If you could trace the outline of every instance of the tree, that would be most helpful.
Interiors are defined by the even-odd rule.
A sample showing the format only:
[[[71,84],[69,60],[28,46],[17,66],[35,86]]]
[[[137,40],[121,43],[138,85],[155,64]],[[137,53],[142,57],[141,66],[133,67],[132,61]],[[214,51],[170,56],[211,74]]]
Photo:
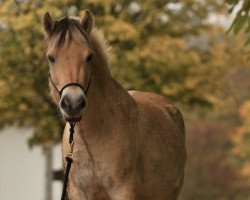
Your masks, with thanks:
[[[250,123],[249,125],[250,117],[250,101],[248,100],[243,103],[239,109],[239,112],[242,122],[241,126],[238,127],[236,131],[232,137],[232,140],[234,145],[233,152],[235,156],[237,156],[238,161],[239,161],[242,174],[249,178],[248,179],[249,185],[250,183],[250,150],[249,146],[250,138]]]
[[[41,16],[49,10],[56,19],[66,15],[81,15],[84,8],[88,8],[94,13],[97,25],[104,33],[105,38],[107,38],[113,49],[112,66],[112,71],[115,77],[128,89],[148,90],[157,92],[167,95],[173,100],[177,100],[191,106],[196,105],[213,105],[204,91],[211,94],[211,90],[206,87],[214,83],[213,78],[208,71],[209,67],[203,57],[206,52],[187,44],[188,37],[195,36],[202,30],[209,30],[210,25],[204,23],[210,12],[215,12],[223,9],[217,1],[210,3],[195,3],[191,1],[179,1],[175,3],[166,0],[162,1],[151,1],[109,0],[105,1],[97,0],[82,1],[76,0],[50,1],[46,0],[26,1],[17,1],[8,0],[0,2],[0,30],[1,38],[0,53],[1,59],[0,64],[1,74],[0,85],[2,93],[0,100],[0,110],[3,114],[0,121],[1,126],[14,125],[34,127],[34,137],[30,140],[30,144],[45,144],[60,141],[63,125],[57,110],[49,97],[47,85],[47,77],[48,67],[43,55],[43,35],[41,25]],[[210,76],[205,82],[198,77]]]
[[[249,199],[249,185],[247,185],[246,179],[237,171],[230,158],[229,153],[231,142],[228,136],[230,135],[230,130],[222,121],[192,121],[189,126],[188,133],[190,134],[187,140],[188,157],[184,187],[180,199],[187,200],[201,200],[199,199],[208,200],[219,200],[234,199],[232,200],[240,199],[244,200]]]
[[[1,15],[0,22],[2,28],[0,32],[1,36],[1,44],[0,51],[1,59],[0,63],[1,73],[0,77],[2,94],[0,98],[0,109],[3,114],[0,121],[1,126],[6,125],[11,125],[26,126],[34,128],[34,137],[30,140],[30,144],[45,144],[59,140],[62,130],[62,122],[58,118],[58,113],[48,94],[47,81],[47,66],[46,66],[43,54],[43,36],[40,23],[41,19],[41,15],[45,10],[39,2],[20,1],[16,2],[10,1],[1,1],[0,11]],[[33,7],[37,9],[30,9]]]
[[[60,119],[59,112],[49,97],[48,80],[48,65],[43,53],[44,46],[41,19],[43,14],[48,11],[56,19],[69,15],[81,16],[84,9],[89,9],[94,13],[96,26],[101,30],[111,47],[111,69],[114,76],[126,89],[131,89],[156,92],[166,96],[179,105],[186,108],[185,120],[188,128],[187,139],[189,154],[185,185],[183,192],[183,199],[233,199],[240,199],[241,191],[244,200],[247,194],[243,174],[239,174],[231,163],[233,158],[230,154],[232,145],[228,137],[235,126],[239,124],[237,113],[238,106],[250,98],[247,85],[249,81],[248,74],[250,74],[247,61],[248,49],[243,47],[242,40],[246,39],[240,35],[236,37],[226,36],[224,28],[207,22],[211,14],[226,14],[227,7],[219,1],[178,0],[174,1],[166,0],[145,1],[133,0],[90,0],[86,1],[78,0],[17,0],[19,1],[5,0],[0,2],[0,88],[1,92],[0,101],[0,127],[11,125],[31,127],[35,130],[33,136],[30,140],[30,145],[40,145],[45,148],[60,141],[63,127],[63,123]],[[189,124],[191,118],[205,119],[204,115],[208,118],[224,120],[227,125],[215,121],[203,122],[199,121]],[[234,146],[246,149],[247,143],[241,144],[245,141],[239,137],[239,142],[232,140]],[[237,28],[231,29],[236,32],[243,26],[241,21]],[[239,0],[226,0],[232,5]],[[233,27],[244,18],[239,15],[240,20],[234,23]],[[248,160],[245,156],[243,160]]]
[[[239,1],[241,0],[226,0],[227,3],[231,6],[229,10],[230,14],[231,13],[237,9],[239,10],[235,12],[237,12],[233,22],[232,22],[231,26],[228,31],[228,32],[232,30],[234,34],[236,34],[240,32],[240,30],[245,29],[245,32],[248,33],[250,32],[250,18],[249,14],[250,10],[250,2],[247,0]],[[250,35],[247,39],[245,44],[250,44]]]

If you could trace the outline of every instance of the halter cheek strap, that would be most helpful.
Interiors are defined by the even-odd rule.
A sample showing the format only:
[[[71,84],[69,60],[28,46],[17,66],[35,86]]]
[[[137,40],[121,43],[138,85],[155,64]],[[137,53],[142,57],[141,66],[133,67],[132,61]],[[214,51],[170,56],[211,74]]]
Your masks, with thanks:
[[[54,83],[51,77],[50,72],[49,74],[49,78],[53,86],[56,90],[58,93],[61,99],[62,94],[64,90],[65,89],[70,86],[76,86],[80,87],[84,92],[86,96],[91,82],[92,73],[91,71],[90,77],[86,90],[79,84],[74,82],[70,83],[67,84],[63,86],[61,90],[58,90],[58,89]]]

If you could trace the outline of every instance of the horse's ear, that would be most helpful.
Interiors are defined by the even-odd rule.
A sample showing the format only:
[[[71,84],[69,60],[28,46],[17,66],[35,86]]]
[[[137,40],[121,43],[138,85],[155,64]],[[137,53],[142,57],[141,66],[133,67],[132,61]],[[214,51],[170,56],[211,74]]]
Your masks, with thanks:
[[[94,21],[92,13],[88,10],[86,10],[84,16],[81,18],[80,23],[84,30],[89,34],[91,31],[94,25]]]
[[[50,15],[49,12],[46,12],[43,17],[42,21],[43,25],[43,27],[47,35],[51,35],[54,27],[54,21]]]

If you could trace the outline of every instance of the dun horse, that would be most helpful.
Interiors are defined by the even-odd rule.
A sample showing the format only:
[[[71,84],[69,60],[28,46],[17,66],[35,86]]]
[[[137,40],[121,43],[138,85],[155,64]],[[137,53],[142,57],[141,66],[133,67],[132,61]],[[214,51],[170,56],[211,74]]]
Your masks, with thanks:
[[[70,200],[177,200],[183,183],[186,157],[184,125],[182,115],[166,98],[153,93],[134,91],[128,92],[110,75],[107,48],[101,35],[95,27],[92,14],[87,10],[81,20],[66,17],[55,22],[47,12],[43,18],[43,24],[46,34],[46,54],[50,63],[50,87],[52,98],[58,106],[65,120],[69,122],[75,122],[74,147],[73,153],[74,159],[69,176],[68,195]],[[69,123],[66,124],[64,134],[62,148],[63,159],[67,155],[70,147],[69,142]],[[64,160],[64,169],[66,164]]]

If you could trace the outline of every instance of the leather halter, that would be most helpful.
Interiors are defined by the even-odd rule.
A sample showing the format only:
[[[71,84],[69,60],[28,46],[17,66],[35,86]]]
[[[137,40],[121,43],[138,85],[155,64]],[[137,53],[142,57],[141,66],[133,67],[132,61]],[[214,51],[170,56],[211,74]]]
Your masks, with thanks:
[[[69,132],[70,132],[69,142],[70,146],[70,151],[67,155],[65,159],[66,159],[67,164],[66,166],[64,179],[61,200],[65,200],[66,198],[67,191],[68,181],[71,165],[74,160],[73,152],[74,140],[74,129],[76,122],[69,122],[70,126]],[[75,86],[80,87],[83,91],[86,96],[91,83],[92,72],[91,71],[90,77],[86,90],[85,90],[83,86],[79,84],[74,82],[68,83],[61,88],[61,90],[58,89],[54,83],[52,79],[50,74],[49,73],[49,78],[53,86],[56,90],[61,98],[64,89],[70,86]]]
[[[61,99],[62,94],[64,90],[65,89],[70,86],[76,86],[80,87],[83,91],[86,96],[88,91],[88,90],[91,83],[92,72],[91,71],[90,77],[86,90],[83,88],[83,86],[77,83],[73,82],[65,84],[61,89],[61,90],[58,89],[54,83],[51,77],[51,75],[49,72],[49,76],[50,82],[51,82],[53,86],[56,90],[58,93]]]

